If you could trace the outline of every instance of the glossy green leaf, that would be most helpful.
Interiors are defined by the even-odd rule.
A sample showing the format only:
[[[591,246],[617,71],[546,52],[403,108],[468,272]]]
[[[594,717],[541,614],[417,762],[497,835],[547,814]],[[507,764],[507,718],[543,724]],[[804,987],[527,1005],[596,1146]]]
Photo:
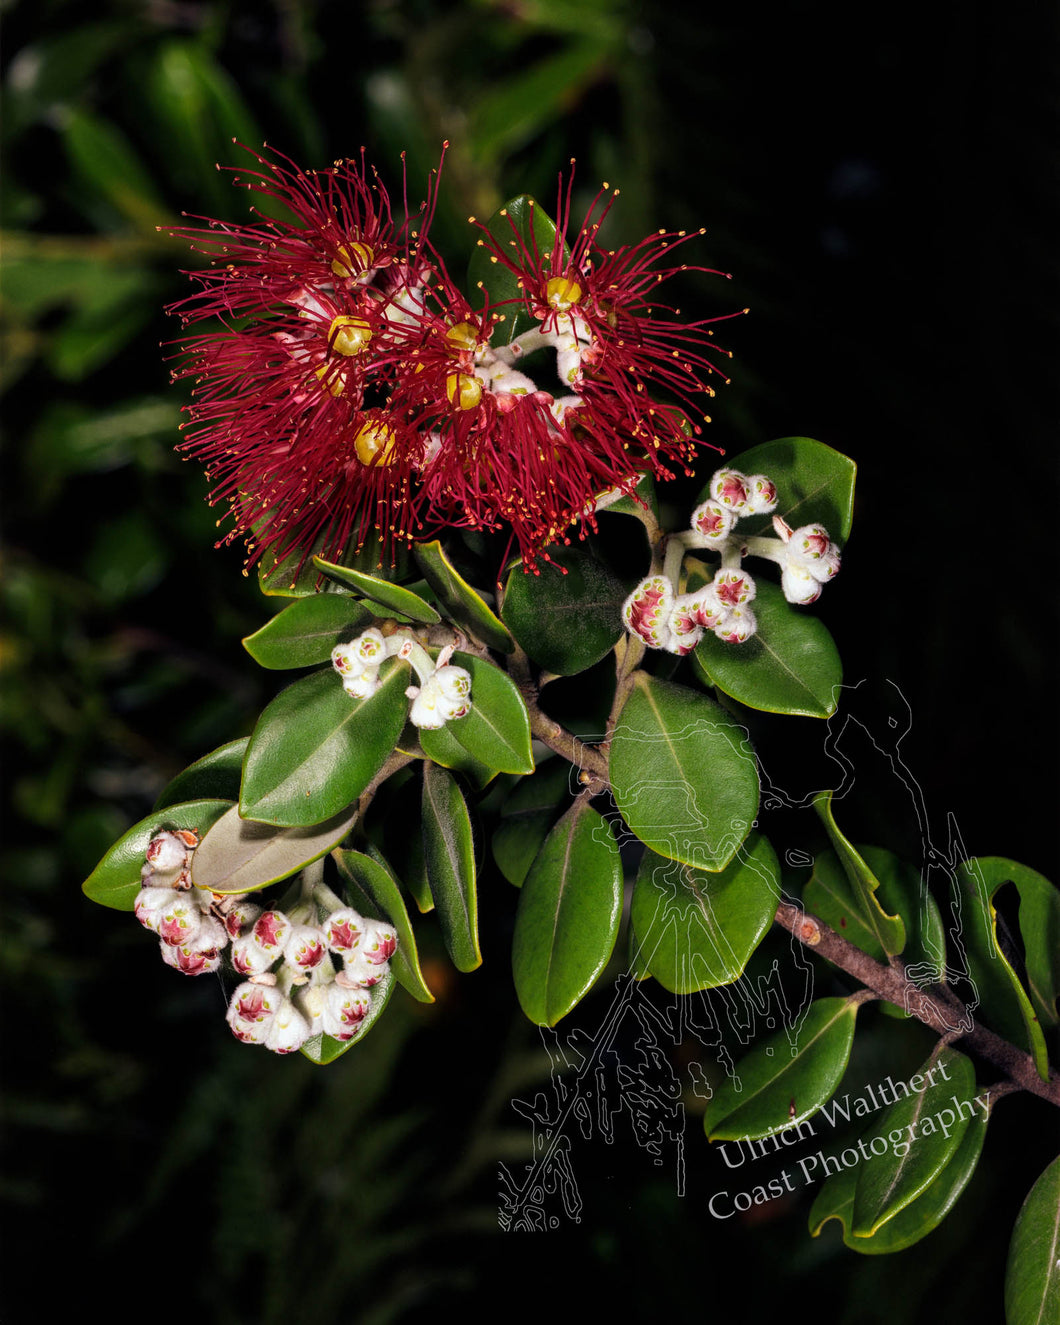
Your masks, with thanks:
[[[423,770],[422,827],[427,874],[447,950],[457,969],[466,972],[477,968],[482,962],[478,934],[476,863],[471,825],[465,801],[456,780],[443,768],[427,761]]]
[[[715,686],[747,706],[769,712],[825,718],[835,713],[842,676],[842,664],[832,636],[819,619],[787,603],[779,586],[759,578],[753,606],[758,625],[757,633],[742,644],[727,643],[711,632],[705,633],[693,654],[693,662],[706,684]],[[689,574],[689,592],[713,576]]]
[[[451,770],[462,773],[475,788],[482,789],[496,777],[498,771],[471,755],[455,737],[455,724],[464,720],[455,720],[438,729],[422,729],[419,733],[420,745],[424,755],[435,763]]]
[[[420,826],[422,814],[422,777],[413,775],[399,788],[388,802],[389,809],[384,822],[384,840],[387,868],[398,877],[422,915],[434,910],[435,904],[430,889],[426,866],[422,828]],[[375,855],[370,844],[366,851]]]
[[[901,1131],[914,1143],[900,1156],[891,1148],[859,1166],[850,1225],[853,1236],[869,1237],[928,1189],[956,1154],[971,1116],[977,1111],[975,1074],[970,1060],[958,1051],[944,1046],[932,1065],[930,1059],[918,1075],[924,1078],[924,1089],[915,1089],[916,1076],[910,1079],[911,1093],[899,1099],[882,1113],[874,1132],[882,1136]]]
[[[333,818],[310,827],[281,827],[240,818],[238,807],[234,806],[208,832],[193,855],[191,872],[194,885],[220,894],[241,894],[262,889],[291,876],[335,847],[348,833],[356,818],[356,807],[349,807]]]
[[[883,952],[895,956],[903,951],[906,941],[905,926],[900,916],[886,914],[876,894],[880,883],[866,862],[840,831],[835,821],[832,806],[833,793],[829,791],[818,796],[814,806],[825,827],[850,884],[851,890],[857,902],[856,915],[870,931]]]
[[[523,884],[516,915],[512,953],[514,981],[518,1000],[527,1017],[538,1025],[553,1026],[581,1000],[598,978],[615,948],[622,903],[622,873],[620,853],[606,821],[583,799],[578,799],[549,834]]]
[[[811,523],[821,523],[833,538],[842,543],[849,537],[853,516],[853,501],[857,467],[851,459],[811,438],[791,437],[765,443],[733,457],[730,465],[748,475],[761,473],[771,478],[778,488],[777,512],[794,528]],[[771,514],[741,520],[738,527],[741,534],[750,536],[762,533],[772,536]],[[696,499],[703,502],[709,495],[709,484]]]
[[[869,1237],[857,1237],[850,1231],[858,1169],[854,1165],[827,1179],[814,1202],[809,1215],[809,1229],[817,1237],[827,1220],[836,1219],[842,1224],[844,1244],[851,1249],[867,1255],[891,1254],[915,1244],[935,1229],[949,1212],[973,1176],[981,1154],[989,1119],[987,1114],[979,1111],[969,1123],[956,1152],[922,1194],[907,1205]],[[864,1134],[868,1146],[881,1133],[874,1127],[871,1136]]]
[[[610,775],[615,801],[630,830],[657,853],[697,868],[715,872],[725,867],[747,835],[757,814],[759,787],[754,757],[742,729],[714,702],[697,692],[637,671],[630,694],[619,715],[610,749]]]
[[[755,1139],[772,1135],[807,1120],[831,1097],[845,1072],[853,1039],[858,1004],[850,999],[828,998],[815,1001],[795,1032],[793,1046],[789,1031],[780,1031],[755,1046],[737,1065],[736,1076],[724,1080],[709,1100],[704,1117],[704,1129],[709,1140]]]
[[[456,652],[450,661],[468,670],[472,679],[471,710],[465,717],[447,722],[447,729],[460,745],[481,764],[501,772],[525,774],[534,771],[529,718],[525,703],[512,680],[490,660]]]
[[[164,810],[157,810],[127,831],[103,857],[83,885],[85,895],[99,904],[123,911],[132,911],[141,885],[141,871],[146,859],[145,853],[150,840],[159,832],[166,829],[189,829],[203,835],[230,809],[232,802],[227,800],[208,799],[167,806]]]
[[[753,832],[735,858],[721,872],[707,873],[646,851],[634,885],[630,919],[641,944],[641,961],[662,986],[674,993],[685,994],[731,983],[743,973],[746,963],[771,925],[779,898],[779,868],[774,851],[766,838]]]
[[[489,647],[507,653],[512,651],[514,643],[508,630],[479,593],[464,580],[447,556],[439,540],[417,545],[413,548],[415,557],[425,578],[437,595],[450,620],[463,627]]]
[[[1056,1325],[1060,1318],[1060,1155],[1042,1173],[1027,1196],[1016,1222],[1009,1249],[1005,1282],[1005,1325]]]
[[[468,287],[474,301],[476,289],[487,291],[491,308],[501,305],[498,310],[504,319],[496,327],[491,342],[494,346],[507,345],[526,331],[538,326],[539,322],[527,311],[517,277],[488,252],[484,239],[479,237],[468,267]],[[551,255],[557,228],[545,211],[528,195],[520,195],[498,210],[485,225],[504,250],[518,256],[524,246],[543,255]]]
[[[1054,906],[1050,905],[1041,885],[1052,887],[1041,876],[1004,858],[990,857],[963,862],[956,870],[955,879],[967,968],[980,1002],[974,1012],[986,1025],[1032,1055],[1042,1080],[1048,1080],[1048,1056],[1043,1031],[1033,1004],[997,939],[998,916],[992,900],[1002,885],[1011,880],[1021,892],[1020,929],[1030,933],[1036,973],[1053,978],[1060,959],[1055,949],[1050,953],[1045,946],[1058,929]],[[1033,900],[1027,919],[1047,922],[1045,933],[1035,933],[1023,918],[1023,891]],[[1049,992],[1048,982],[1039,984],[1039,994]]]
[[[241,805],[243,817],[284,826],[316,824],[330,818],[357,800],[392,751],[408,714],[407,688],[410,668],[404,663],[392,658],[382,664],[380,688],[369,698],[355,699],[345,693],[337,673],[330,669],[314,673],[289,686],[264,710],[251,737],[245,760]]]
[[[423,1003],[433,1003],[435,999],[424,978],[420,964],[414,930],[397,882],[379,860],[357,851],[337,850],[333,855],[350,895],[351,905],[368,918],[388,921],[395,929],[399,945],[390,959],[390,965],[397,980],[412,997]]]
[[[155,811],[183,802],[204,799],[216,799],[234,802],[238,800],[244,759],[248,738],[242,738],[228,743],[204,756],[177,775],[162,791],[155,803]]]
[[[347,642],[360,633],[373,620],[368,610],[348,595],[335,593],[320,593],[296,599],[285,607],[259,630],[243,639],[243,646],[256,662],[267,669],[286,669],[308,667],[329,661],[332,650],[339,642]]]
[[[358,570],[327,561],[317,555],[312,559],[317,568],[334,581],[353,589],[371,603],[378,604],[383,610],[378,614],[384,616],[391,612],[395,612],[413,621],[428,624],[436,624],[442,619],[437,611],[417,594],[402,586]]]
[[[509,574],[502,610],[504,621],[523,649],[537,665],[557,675],[568,676],[583,671],[605,657],[625,633],[620,609],[630,589],[584,546],[574,546],[549,552],[556,565],[541,562],[538,575],[525,573],[520,561]]]
[[[493,856],[505,879],[520,888],[528,871],[572,791],[580,789],[571,785],[573,769],[563,760],[549,760],[531,777],[523,778],[501,807],[501,817],[494,830],[490,844]]]
[[[972,863],[985,884],[991,903],[992,917],[996,931],[996,913],[993,909],[993,900],[1002,885],[1011,882],[1019,894],[1018,926],[1023,941],[1028,993],[1042,1026],[1053,1027],[1060,1024],[1058,1004],[1060,1000],[1060,892],[1047,878],[1028,867],[1006,858],[978,856]]]
[[[319,1034],[308,1040],[301,1050],[302,1055],[318,1065],[327,1065],[361,1043],[385,1010],[396,984],[395,972],[392,966],[388,966],[379,982],[368,991],[370,995],[369,1011],[360,1024],[357,1034],[349,1041],[339,1041],[325,1034]]]

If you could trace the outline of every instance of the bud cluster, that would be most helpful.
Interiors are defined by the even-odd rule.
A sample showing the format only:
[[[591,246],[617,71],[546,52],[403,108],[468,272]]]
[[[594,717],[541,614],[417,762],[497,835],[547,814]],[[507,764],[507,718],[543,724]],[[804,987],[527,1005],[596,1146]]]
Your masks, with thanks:
[[[816,600],[824,583],[840,570],[840,553],[822,525],[809,525],[794,530],[777,514],[772,521],[779,538],[748,537],[734,531],[739,519],[773,512],[778,500],[776,484],[765,475],[748,476],[726,467],[715,472],[709,486],[710,497],[693,510],[689,530],[670,536],[663,572],[642,579],[622,607],[626,628],[650,646],[683,656],[693,651],[708,630],[727,643],[743,643],[757,632],[757,621],[751,605],[756,595],[755,581],[740,565],[747,554],[761,556],[781,565],[781,587],[788,602],[806,605]],[[679,593],[681,567],[685,553],[694,549],[718,552],[722,561],[711,582],[691,592]]]
[[[421,685],[407,688],[406,696],[413,700],[409,716],[411,723],[420,729],[439,729],[449,721],[465,717],[471,711],[471,676],[465,669],[448,663],[454,648],[448,645],[434,662],[408,629],[401,629],[387,636],[375,628],[370,628],[349,643],[336,646],[331,655],[332,665],[343,679],[343,689],[354,698],[364,698],[374,694],[380,685],[379,670],[386,658],[393,657],[408,661],[416,671]]]
[[[141,923],[159,936],[162,955],[167,964],[189,975],[200,975],[219,969],[227,945],[232,968],[244,978],[231,997],[226,1017],[235,1037],[246,1043],[259,1043],[276,1053],[288,1053],[301,1048],[312,1036],[322,1033],[344,1042],[356,1036],[371,1007],[371,989],[384,978],[397,945],[397,935],[389,923],[365,919],[320,883],[285,909],[254,904],[244,896],[216,894],[191,884],[190,865],[199,838],[192,830],[161,830],[149,842],[134,911]]]

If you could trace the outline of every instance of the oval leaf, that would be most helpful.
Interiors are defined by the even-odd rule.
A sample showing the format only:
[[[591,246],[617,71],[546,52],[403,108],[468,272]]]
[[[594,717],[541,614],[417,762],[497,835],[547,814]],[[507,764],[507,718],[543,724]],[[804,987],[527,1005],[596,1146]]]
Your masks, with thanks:
[[[1013,1232],[1006,1269],[1005,1292],[1005,1325],[1054,1325],[1060,1317],[1060,1155],[1044,1171],[1033,1186],[1022,1207]]]
[[[856,900],[858,917],[872,934],[882,951],[890,955],[897,955],[903,951],[906,941],[905,925],[900,916],[886,914],[876,895],[880,883],[867,863],[840,831],[835,821],[832,806],[833,793],[829,791],[819,796],[813,804],[828,833]]]
[[[610,775],[615,801],[631,831],[658,854],[704,870],[717,871],[726,866],[749,831],[757,813],[759,790],[755,761],[742,729],[712,700],[686,688],[636,672],[632,690],[619,715],[610,750]]]
[[[503,321],[499,322],[490,340],[494,346],[507,345],[524,332],[538,326],[539,322],[525,308],[525,296],[517,277],[490,254],[484,240],[479,238],[467,268],[469,290],[482,290],[488,297],[491,307],[500,304]],[[556,225],[529,195],[520,195],[504,205],[486,222],[486,227],[505,251],[518,252],[521,244],[542,254],[551,254],[555,240]]]
[[[529,716],[524,701],[512,680],[489,660],[462,653],[455,653],[451,661],[468,670],[472,679],[471,710],[466,717],[448,722],[446,729],[465,750],[481,764],[502,772],[527,774],[534,772]]]
[[[242,769],[248,738],[242,738],[218,748],[194,763],[177,775],[164,789],[155,802],[155,810],[198,799],[238,800]]]
[[[520,561],[509,574],[501,615],[518,643],[536,664],[555,675],[569,676],[585,670],[606,656],[625,633],[620,610],[630,589],[584,546],[560,548],[549,554],[554,564],[542,563],[537,574],[525,574]]]
[[[424,755],[433,762],[451,770],[463,773],[474,787],[481,789],[496,777],[498,770],[490,767],[474,757],[455,737],[455,724],[464,720],[456,719],[437,729],[423,729],[418,732],[420,747]]]
[[[704,680],[751,708],[769,712],[825,718],[835,713],[843,667],[832,636],[820,620],[788,604],[779,586],[759,578],[753,607],[758,624],[757,633],[740,645],[729,644],[707,631],[693,653],[693,662]],[[689,590],[699,586],[693,580],[707,578],[689,576]]]
[[[482,958],[479,948],[475,857],[469,815],[460,789],[452,775],[437,765],[427,761],[423,771],[422,825],[427,875],[447,950],[458,970],[469,971],[481,966]]]
[[[334,581],[354,589],[371,602],[381,606],[385,609],[381,616],[391,611],[415,621],[427,624],[437,624],[442,619],[437,611],[417,594],[406,588],[375,576],[327,561],[315,555],[313,561],[316,567]]]
[[[357,851],[339,850],[333,853],[337,866],[351,896],[351,904],[369,918],[387,921],[394,926],[399,945],[390,960],[390,965],[397,980],[413,998],[424,1003],[432,1003],[436,1000],[427,985],[420,966],[416,941],[410,918],[396,881],[379,861]]]
[[[452,621],[461,625],[489,647],[505,653],[513,651],[514,643],[508,630],[482,597],[462,578],[447,556],[439,540],[415,545],[414,554],[425,578],[437,595]]]
[[[736,858],[721,872],[706,873],[646,851],[632,892],[631,921],[642,947],[639,961],[669,992],[686,994],[731,983],[742,974],[747,962],[770,926],[779,899],[778,862],[767,838],[752,832]]]
[[[331,652],[338,643],[353,638],[372,618],[367,609],[348,595],[336,593],[317,593],[290,603],[259,630],[243,639],[243,646],[259,665],[269,669],[287,669],[313,666],[330,660]]]
[[[578,800],[551,831],[523,884],[516,916],[512,956],[515,988],[521,1006],[527,1017],[538,1025],[553,1026],[577,1004],[595,982],[612,954],[617,936],[622,902],[622,874],[620,852],[606,821],[583,798]]]
[[[408,711],[407,688],[409,671],[407,664],[391,659],[382,664],[380,688],[370,697],[357,700],[346,694],[337,673],[330,669],[312,674],[287,688],[264,710],[250,739],[245,761],[240,812],[245,818],[285,826],[309,826],[333,817],[356,800],[385,762],[403,728]]]
[[[825,1223],[834,1218],[841,1222],[845,1246],[863,1254],[876,1255],[896,1252],[914,1244],[934,1230],[948,1213],[971,1179],[981,1154],[989,1119],[987,1114],[979,1112],[969,1123],[956,1153],[924,1192],[869,1237],[855,1237],[850,1228],[858,1169],[852,1166],[829,1178],[821,1189],[810,1211],[809,1225],[812,1236],[818,1236]],[[875,1130],[869,1144],[881,1133]]]
[[[145,852],[150,841],[159,832],[166,829],[191,829],[203,835],[230,809],[232,801],[209,799],[168,806],[163,810],[156,810],[125,833],[104,856],[82,886],[86,896],[99,904],[123,911],[133,911],[136,897],[141,887],[141,871],[146,859]]]
[[[360,1023],[356,1035],[348,1041],[339,1041],[325,1034],[318,1034],[307,1041],[300,1051],[305,1057],[318,1065],[327,1065],[361,1042],[383,1013],[389,1001],[396,983],[396,978],[392,965],[388,965],[378,983],[369,990],[370,1003],[368,1012]]]
[[[796,1126],[813,1115],[832,1096],[846,1069],[855,1028],[858,1003],[845,998],[828,998],[815,1001],[797,1031],[793,1048],[788,1032],[779,1032],[760,1043],[737,1065],[737,1076],[724,1080],[707,1103],[703,1126],[710,1141],[763,1138]]]
[[[928,1189],[955,1155],[971,1117],[976,1113],[974,1068],[968,1058],[947,1046],[908,1083],[911,1093],[897,1100],[881,1115],[876,1131],[884,1135],[903,1130],[913,1143],[902,1156],[891,1149],[859,1167],[851,1218],[851,1231],[855,1237],[869,1237]],[[918,1076],[923,1076],[926,1085],[919,1091],[912,1087]]]
[[[776,483],[779,498],[776,510],[794,528],[811,523],[822,523],[833,538],[843,543],[849,536],[853,515],[853,501],[857,467],[852,460],[820,442],[805,437],[791,437],[764,443],[735,457],[732,464],[745,474],[765,474]],[[771,515],[742,519],[739,526],[741,534],[751,536],[763,533],[772,536]],[[703,502],[709,495],[709,484],[696,499]]]
[[[356,808],[348,808],[334,818],[311,827],[279,827],[242,818],[234,805],[208,832],[193,855],[191,872],[194,885],[221,894],[241,894],[262,889],[292,875],[333,848],[348,833],[356,818]]]

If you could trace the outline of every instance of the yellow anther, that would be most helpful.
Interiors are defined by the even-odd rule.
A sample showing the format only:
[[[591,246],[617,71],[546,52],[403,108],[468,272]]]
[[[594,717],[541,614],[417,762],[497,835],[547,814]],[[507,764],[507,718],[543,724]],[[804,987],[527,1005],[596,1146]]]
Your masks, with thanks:
[[[460,410],[469,410],[477,407],[481,401],[482,393],[482,384],[476,377],[466,374],[454,373],[447,376],[446,383],[447,396],[450,402],[456,408]]]
[[[345,385],[343,377],[327,365],[321,365],[314,370],[316,376],[320,382],[321,386],[333,396],[338,397],[343,394]]]
[[[357,457],[364,465],[388,466],[394,462],[397,440],[396,431],[385,422],[380,420],[368,420],[361,424],[354,437],[354,446]]]
[[[374,252],[370,246],[355,242],[345,247],[340,247],[336,258],[331,262],[331,270],[336,276],[346,279],[360,275],[370,270],[374,263]]]
[[[361,353],[368,345],[372,337],[370,325],[366,321],[351,316],[341,315],[333,319],[328,332],[328,343],[330,348],[337,353],[347,357],[353,357]]]
[[[564,313],[579,302],[583,293],[580,286],[576,281],[563,277],[554,277],[547,282],[546,289],[546,297],[549,307]]]
[[[453,352],[474,351],[479,342],[478,330],[470,323],[462,322],[449,327],[445,334],[445,338]]]

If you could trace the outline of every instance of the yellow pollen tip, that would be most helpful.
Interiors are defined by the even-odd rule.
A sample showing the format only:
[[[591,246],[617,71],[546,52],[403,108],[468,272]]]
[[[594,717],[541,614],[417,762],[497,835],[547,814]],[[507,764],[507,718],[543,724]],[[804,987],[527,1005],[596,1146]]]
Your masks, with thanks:
[[[333,351],[346,357],[353,357],[361,353],[368,345],[372,338],[371,328],[366,321],[351,316],[341,315],[333,319],[328,332],[328,345]]]
[[[483,389],[482,384],[476,377],[467,374],[457,373],[447,375],[446,384],[447,396],[451,404],[458,410],[468,410],[476,408],[481,401]]]
[[[338,248],[337,256],[331,263],[331,271],[340,278],[347,279],[368,271],[374,264],[374,252],[370,246],[355,241],[348,246]]]
[[[454,352],[474,351],[479,341],[477,330],[473,325],[467,322],[461,322],[450,327],[445,333],[445,339]]]
[[[393,463],[396,458],[397,435],[393,428],[383,421],[373,420],[364,422],[354,435],[354,448],[358,459],[365,465],[387,466]]]

